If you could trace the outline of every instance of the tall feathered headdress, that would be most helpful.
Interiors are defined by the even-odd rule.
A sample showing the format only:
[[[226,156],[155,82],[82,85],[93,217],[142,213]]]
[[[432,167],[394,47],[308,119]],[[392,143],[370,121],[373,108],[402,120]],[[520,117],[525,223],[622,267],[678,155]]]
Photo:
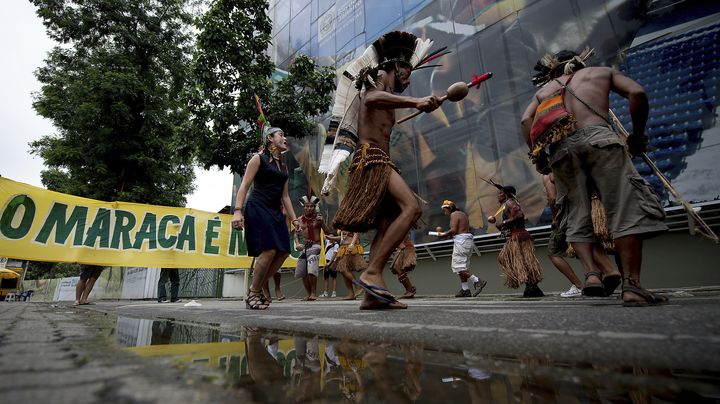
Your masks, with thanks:
[[[554,78],[564,74],[569,74],[581,67],[585,67],[585,61],[594,54],[594,49],[587,47],[579,54],[565,51],[554,54],[546,53],[536,64],[534,68],[538,73],[532,77],[532,81],[535,86],[541,87]],[[558,74],[561,67],[563,72]]]
[[[320,200],[317,196],[313,195],[309,196],[311,197],[306,196],[302,196],[300,199],[301,204],[306,205],[304,204],[310,203],[314,205],[317,205],[320,201]]]
[[[322,156],[319,168],[319,173],[327,175],[321,191],[322,195],[328,195],[335,183],[340,166],[354,150],[358,139],[357,131],[360,106],[360,94],[368,86],[374,87],[378,69],[382,69],[391,63],[399,62],[409,65],[413,70],[428,66],[422,66],[430,61],[448,53],[444,48],[429,55],[427,54],[433,43],[430,39],[423,40],[410,33],[394,31],[382,36],[369,46],[359,58],[350,63],[340,75],[335,93],[335,102],[332,110],[326,143]],[[332,146],[328,143],[333,140]]]

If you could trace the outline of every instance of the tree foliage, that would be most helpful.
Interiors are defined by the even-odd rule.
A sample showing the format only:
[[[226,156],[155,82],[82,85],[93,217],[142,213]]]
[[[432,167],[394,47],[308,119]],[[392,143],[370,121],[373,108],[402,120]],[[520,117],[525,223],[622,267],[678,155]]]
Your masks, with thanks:
[[[271,40],[271,22],[267,14],[268,5],[267,0],[215,0],[196,24],[199,31],[192,66],[193,85],[188,92],[190,107],[193,113],[192,134],[197,146],[199,162],[207,168],[216,165],[220,167],[230,166],[234,172],[243,172],[249,158],[260,146],[259,132],[255,123],[259,115],[254,99],[255,93],[264,105],[266,115],[271,124],[283,128],[289,136],[302,137],[312,129],[312,118],[327,111],[330,103],[330,93],[333,87],[334,75],[328,70],[318,71],[313,61],[306,57],[297,58],[287,78],[274,87],[270,79],[275,68],[267,53]]]
[[[42,172],[42,183],[51,190],[102,200],[116,200],[177,206],[185,205],[185,195],[192,191],[193,171],[193,150],[180,136],[188,129],[189,113],[181,95],[187,82],[191,37],[186,33],[192,18],[185,9],[185,0],[32,0],[51,37],[61,43],[49,53],[44,66],[35,73],[42,85],[33,105],[38,113],[52,121],[59,133],[31,142],[31,150],[43,158],[48,169]]]

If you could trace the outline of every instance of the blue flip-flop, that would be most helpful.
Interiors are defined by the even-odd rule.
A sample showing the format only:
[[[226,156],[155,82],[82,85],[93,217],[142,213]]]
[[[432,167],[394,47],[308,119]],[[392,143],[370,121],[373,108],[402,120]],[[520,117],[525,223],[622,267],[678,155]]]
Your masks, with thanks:
[[[390,299],[386,296],[377,293],[376,291],[386,292],[392,296],[389,291],[385,288],[378,286],[373,285],[369,285],[358,279],[355,279],[351,282],[364,290],[368,294],[372,296],[380,301],[385,304],[390,304],[396,301]]]

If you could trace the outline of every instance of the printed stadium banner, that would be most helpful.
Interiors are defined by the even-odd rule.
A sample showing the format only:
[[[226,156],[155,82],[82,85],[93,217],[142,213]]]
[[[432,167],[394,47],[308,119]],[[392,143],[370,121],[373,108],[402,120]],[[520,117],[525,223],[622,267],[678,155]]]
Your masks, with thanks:
[[[249,268],[252,260],[247,254],[244,232],[231,228],[231,216],[185,208],[178,208],[122,202],[104,202],[50,191],[0,177],[0,256],[27,260],[77,263],[112,266],[183,268]],[[291,246],[291,255],[282,266],[288,268],[295,267],[299,253]],[[320,260],[324,266],[324,253]]]

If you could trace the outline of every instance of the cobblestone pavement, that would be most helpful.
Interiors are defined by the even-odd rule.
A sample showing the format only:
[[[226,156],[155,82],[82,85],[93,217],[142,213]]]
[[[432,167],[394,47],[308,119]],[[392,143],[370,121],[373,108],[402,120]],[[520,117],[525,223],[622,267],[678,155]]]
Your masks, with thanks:
[[[0,400],[4,403],[117,403],[144,402],[199,403],[253,401],[241,391],[227,389],[211,375],[198,374],[202,369],[181,371],[170,364],[150,361],[136,356],[119,348],[110,336],[116,320],[103,313],[75,308],[67,304],[0,303]]]

